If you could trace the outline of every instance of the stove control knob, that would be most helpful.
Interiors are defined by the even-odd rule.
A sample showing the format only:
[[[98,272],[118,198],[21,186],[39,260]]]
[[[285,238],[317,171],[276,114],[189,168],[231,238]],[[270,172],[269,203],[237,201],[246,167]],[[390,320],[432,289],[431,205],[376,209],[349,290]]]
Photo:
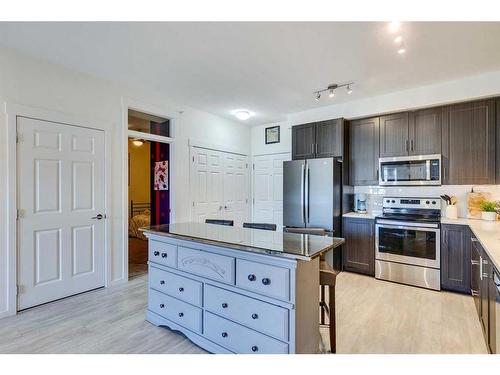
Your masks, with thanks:
[[[432,201],[432,204],[435,205],[436,203],[436,201]]]
[[[392,203],[395,203],[395,200],[392,200]]]
[[[390,200],[386,200],[386,203],[390,203]]]
[[[430,204],[430,201],[426,201],[426,204]]]

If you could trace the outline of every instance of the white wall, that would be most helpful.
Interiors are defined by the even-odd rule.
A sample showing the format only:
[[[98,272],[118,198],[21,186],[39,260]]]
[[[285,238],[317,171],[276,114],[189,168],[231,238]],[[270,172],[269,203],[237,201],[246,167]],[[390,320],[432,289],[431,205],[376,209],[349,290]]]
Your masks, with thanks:
[[[118,86],[98,78],[65,69],[53,64],[34,59],[8,49],[0,49],[0,103],[13,103],[62,113],[106,124],[105,128],[111,132],[112,142],[112,168],[109,175],[110,187],[113,192],[108,216],[111,223],[112,281],[116,282],[122,280],[124,276],[123,230],[123,200],[122,172],[124,164],[122,129],[122,97],[131,98],[136,101],[160,108],[167,113],[172,113],[178,116],[175,132],[174,162],[172,182],[175,193],[176,221],[188,220],[190,215],[189,198],[189,158],[188,139],[196,139],[215,144],[230,145],[250,154],[250,127],[224,119],[208,113],[173,103],[163,96],[143,89]],[[6,225],[8,216],[6,202],[7,183],[6,178],[7,165],[5,116],[0,116],[0,205],[0,316],[6,309],[7,246]]]
[[[251,127],[251,149],[252,155],[258,155],[291,152],[291,125],[286,121],[278,122],[255,126]],[[274,126],[280,126],[280,143],[269,144],[265,144],[265,128]]]

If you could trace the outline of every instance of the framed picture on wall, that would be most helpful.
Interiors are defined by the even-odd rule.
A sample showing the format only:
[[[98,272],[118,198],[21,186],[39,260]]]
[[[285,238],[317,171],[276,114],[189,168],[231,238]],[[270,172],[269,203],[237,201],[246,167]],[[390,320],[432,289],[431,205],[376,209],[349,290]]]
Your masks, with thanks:
[[[265,143],[268,144],[279,143],[280,141],[280,127],[278,126],[272,126],[274,127],[269,127],[265,128]]]

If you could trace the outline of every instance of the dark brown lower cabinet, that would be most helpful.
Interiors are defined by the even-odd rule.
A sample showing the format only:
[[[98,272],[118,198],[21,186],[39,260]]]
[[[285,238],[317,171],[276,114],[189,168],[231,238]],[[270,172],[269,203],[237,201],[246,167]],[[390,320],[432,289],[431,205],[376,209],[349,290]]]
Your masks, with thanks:
[[[441,226],[441,285],[442,289],[469,294],[471,293],[470,265],[471,253],[470,255],[471,237],[469,227],[464,225],[450,225],[446,224]]]
[[[344,218],[343,225],[343,235],[345,239],[345,243],[343,246],[342,256],[343,260],[343,269],[345,270],[374,276],[375,272],[375,254],[374,231],[374,220],[368,219],[348,218]]]

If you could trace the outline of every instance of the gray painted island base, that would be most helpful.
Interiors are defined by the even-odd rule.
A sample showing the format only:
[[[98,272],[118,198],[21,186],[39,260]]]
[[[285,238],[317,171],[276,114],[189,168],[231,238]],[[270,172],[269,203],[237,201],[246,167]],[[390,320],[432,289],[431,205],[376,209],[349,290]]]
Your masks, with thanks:
[[[319,256],[305,260],[249,252],[222,246],[210,245],[194,239],[177,238],[146,231],[149,242],[149,292],[147,320],[156,326],[164,326],[182,333],[197,345],[212,353],[267,353],[317,353],[320,339],[318,317],[319,285]]]

